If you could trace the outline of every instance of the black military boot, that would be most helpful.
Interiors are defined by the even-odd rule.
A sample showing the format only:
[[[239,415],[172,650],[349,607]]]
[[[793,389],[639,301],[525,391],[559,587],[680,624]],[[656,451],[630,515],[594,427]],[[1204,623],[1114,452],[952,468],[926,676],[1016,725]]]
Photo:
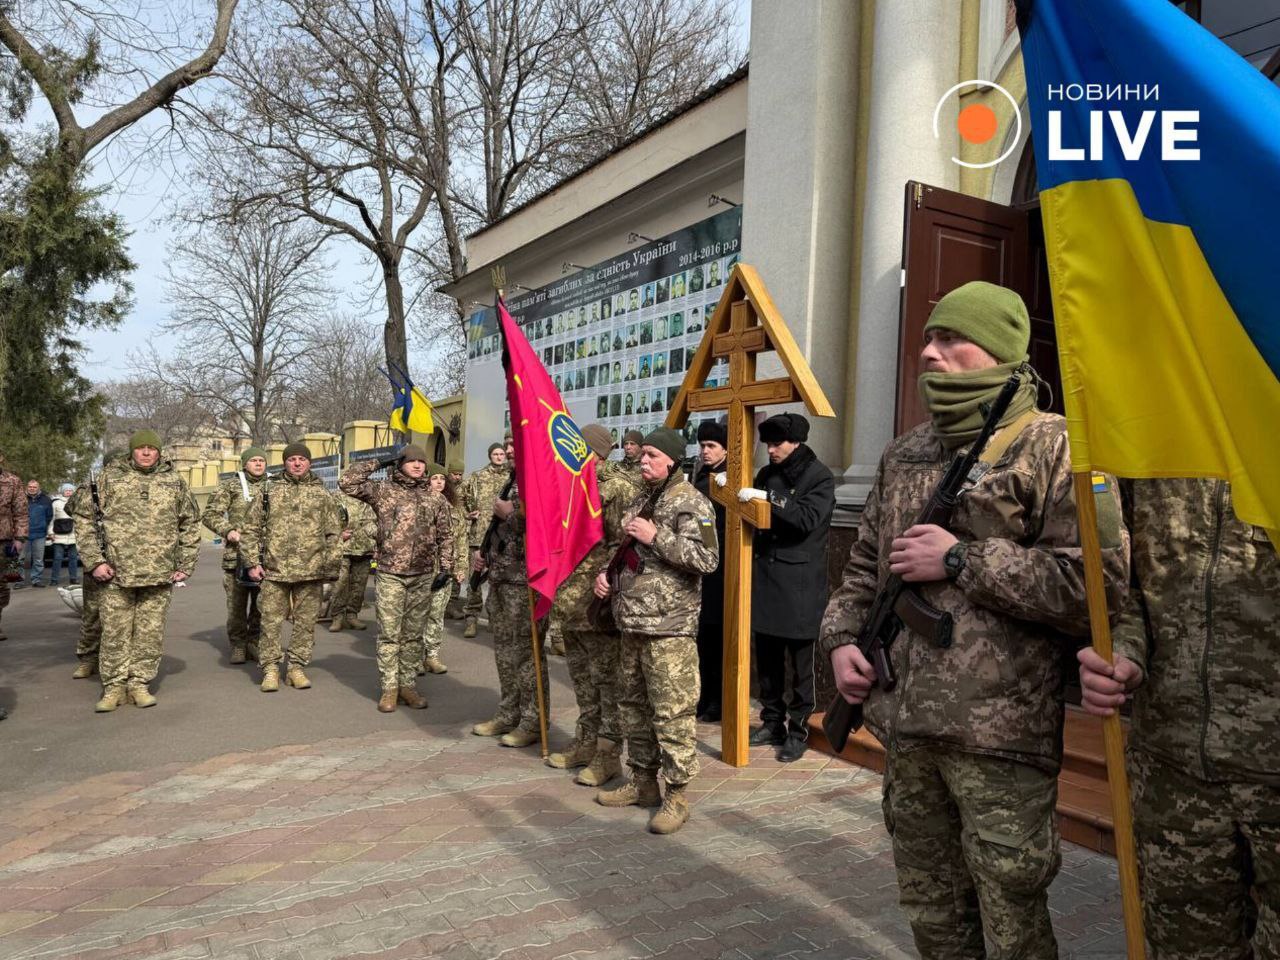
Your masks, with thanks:
[[[778,761],[784,763],[792,762],[801,758],[807,750],[807,731],[791,731],[777,756]]]
[[[760,746],[764,745],[781,746],[786,742],[787,738],[785,727],[764,725],[754,730],[749,737],[749,745],[754,746]]]

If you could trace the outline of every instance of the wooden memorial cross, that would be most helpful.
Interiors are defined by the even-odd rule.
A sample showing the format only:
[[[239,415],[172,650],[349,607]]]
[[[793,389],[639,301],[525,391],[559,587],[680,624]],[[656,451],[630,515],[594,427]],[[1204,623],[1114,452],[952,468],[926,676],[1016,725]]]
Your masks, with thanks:
[[[834,411],[781,317],[756,269],[739,262],[734,268],[677,395],[669,409],[666,426],[682,429],[691,413],[727,410],[728,454],[725,487],[710,486],[711,495],[726,512],[726,529],[723,559],[725,585],[722,732],[722,759],[732,766],[746,766],[748,758],[752,558],[753,531],[770,527],[771,509],[766,500],[738,501],[738,490],[753,486],[754,407],[803,401],[811,415],[833,418]],[[756,355],[769,350],[775,350],[788,375],[776,379],[756,380]],[[729,359],[729,384],[712,388],[702,387],[716,358]]]

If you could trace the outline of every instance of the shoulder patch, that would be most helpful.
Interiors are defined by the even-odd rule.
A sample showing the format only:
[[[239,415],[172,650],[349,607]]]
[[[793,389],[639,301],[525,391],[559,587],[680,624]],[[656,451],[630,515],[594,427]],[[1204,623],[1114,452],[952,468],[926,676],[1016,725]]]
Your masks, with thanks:
[[[1095,504],[1099,541],[1102,549],[1115,549],[1121,546],[1122,540],[1121,530],[1122,520],[1120,508],[1113,483],[1106,475],[1096,472],[1091,475],[1091,483]]]
[[[710,519],[704,518],[699,518],[699,530],[704,546],[710,549],[716,549],[718,545],[714,523]]]

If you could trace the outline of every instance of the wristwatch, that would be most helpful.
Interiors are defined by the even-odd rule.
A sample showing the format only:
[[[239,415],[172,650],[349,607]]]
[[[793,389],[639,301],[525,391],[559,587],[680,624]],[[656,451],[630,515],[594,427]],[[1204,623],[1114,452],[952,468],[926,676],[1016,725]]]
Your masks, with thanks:
[[[946,551],[943,558],[943,565],[948,579],[955,580],[963,570],[966,562],[968,543],[959,541]]]

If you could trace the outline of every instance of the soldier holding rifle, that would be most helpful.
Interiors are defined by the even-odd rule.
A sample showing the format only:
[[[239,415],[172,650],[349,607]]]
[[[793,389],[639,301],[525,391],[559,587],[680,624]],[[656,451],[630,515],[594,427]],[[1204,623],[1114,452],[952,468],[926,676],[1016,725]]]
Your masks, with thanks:
[[[1065,420],[1036,410],[1038,378],[1026,362],[1030,328],[1026,307],[1016,292],[974,281],[943,297],[927,322],[919,386],[932,420],[895,439],[883,454],[842,579],[825,612],[820,643],[830,657],[838,690],[849,703],[865,704],[867,725],[888,751],[882,807],[893,844],[901,901],[921,956],[1054,957],[1057,951],[1045,894],[1061,863],[1054,811],[1062,747],[1063,701],[1062,633],[1082,639],[1089,630]],[[859,646],[868,611],[892,574],[906,582],[922,615],[914,628],[901,628],[881,664],[896,674],[896,685],[878,673]],[[1118,611],[1127,581],[1128,555],[1114,480],[1098,474],[1094,483],[1109,605]],[[974,445],[994,410],[993,434],[961,485],[949,529],[916,520],[952,460]],[[1011,376],[1019,383],[1002,415],[993,405]]]

